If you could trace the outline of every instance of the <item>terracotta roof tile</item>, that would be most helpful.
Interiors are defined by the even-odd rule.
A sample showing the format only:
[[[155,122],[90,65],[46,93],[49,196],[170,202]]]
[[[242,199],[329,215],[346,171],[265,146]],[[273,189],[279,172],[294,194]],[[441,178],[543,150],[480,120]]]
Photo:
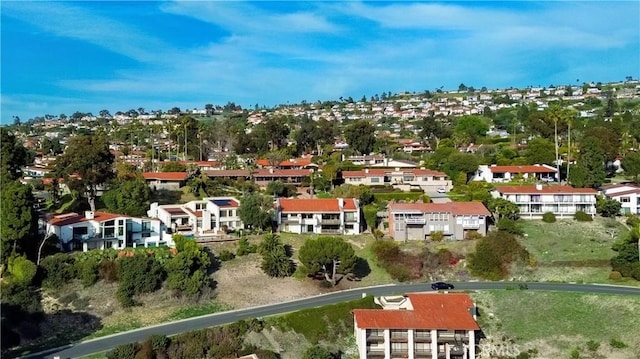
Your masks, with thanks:
[[[340,210],[337,198],[319,199],[286,199],[284,198],[279,200],[280,212],[299,213],[305,212],[310,213],[339,213]],[[346,210],[355,210],[356,208],[355,200],[352,198],[345,198],[343,209]]]
[[[64,226],[83,222],[92,221],[101,222],[113,219],[120,217],[129,217],[124,215],[118,214],[114,214],[103,212],[94,212],[94,219],[88,219],[83,215],[78,214],[73,212],[54,216],[48,223],[55,226]]]
[[[185,172],[144,172],[143,177],[147,180],[155,180],[176,181],[183,181],[187,179],[188,174]]]
[[[431,329],[454,330],[478,330],[479,328],[470,311],[474,305],[470,297],[464,293],[411,293],[407,295],[413,306],[413,310],[363,309],[354,309],[353,313],[358,327],[362,329]]]

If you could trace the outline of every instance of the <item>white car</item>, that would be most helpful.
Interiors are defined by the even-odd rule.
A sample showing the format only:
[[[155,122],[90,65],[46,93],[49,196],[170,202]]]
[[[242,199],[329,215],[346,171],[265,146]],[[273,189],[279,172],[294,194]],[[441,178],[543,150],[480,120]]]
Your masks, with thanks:
[[[442,187],[438,188],[437,187],[437,192],[440,193],[445,193],[446,191],[446,189]]]

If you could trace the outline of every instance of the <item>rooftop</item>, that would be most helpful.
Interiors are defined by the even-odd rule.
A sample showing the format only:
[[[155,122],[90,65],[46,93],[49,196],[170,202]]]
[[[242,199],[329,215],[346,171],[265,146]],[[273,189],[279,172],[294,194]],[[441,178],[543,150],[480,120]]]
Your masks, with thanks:
[[[470,297],[464,293],[411,293],[407,295],[413,306],[413,310],[399,309],[355,309],[353,312],[357,326],[362,329],[431,329],[454,330],[478,330],[479,327],[470,311],[474,304]]]

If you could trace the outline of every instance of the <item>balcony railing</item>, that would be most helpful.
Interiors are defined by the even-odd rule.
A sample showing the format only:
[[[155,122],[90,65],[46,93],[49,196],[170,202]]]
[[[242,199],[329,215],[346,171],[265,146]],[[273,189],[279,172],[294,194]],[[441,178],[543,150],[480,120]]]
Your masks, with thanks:
[[[370,358],[379,358],[377,357],[383,358],[385,357],[385,353],[384,349],[368,349],[367,352],[367,357]]]
[[[392,332],[390,336],[390,340],[392,341],[399,342],[404,342],[408,341],[408,333],[404,332],[405,333],[394,333]]]
[[[431,333],[415,333],[414,340],[417,342],[431,342]]]
[[[378,334],[372,333],[373,334],[369,334],[366,339],[368,343],[369,342],[377,342],[384,341],[384,337],[382,333]]]
[[[404,220],[406,224],[422,224],[422,225],[426,224],[426,218],[422,217],[423,218],[417,217],[408,217],[404,219]]]
[[[341,224],[341,222],[339,218],[335,218],[325,219],[324,218],[320,220],[320,223],[323,224],[333,225],[337,225]]]
[[[395,349],[397,350],[391,349],[391,351],[390,353],[392,358],[408,358],[409,352],[408,354],[408,349]]]
[[[281,223],[298,223],[300,222],[300,218],[296,217],[281,217]]]
[[[462,225],[463,229],[478,229],[480,226],[480,222],[471,222],[469,223],[463,223]]]
[[[339,229],[327,229],[321,228],[321,233],[324,234],[340,234],[343,232]]]

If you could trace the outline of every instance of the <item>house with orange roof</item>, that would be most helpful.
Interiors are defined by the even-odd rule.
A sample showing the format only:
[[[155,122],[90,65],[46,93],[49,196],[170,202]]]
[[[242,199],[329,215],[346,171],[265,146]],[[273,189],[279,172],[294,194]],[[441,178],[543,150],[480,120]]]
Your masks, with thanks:
[[[255,164],[260,168],[267,168],[290,169],[304,169],[318,166],[311,162],[311,157],[302,157],[281,161],[274,166],[272,162],[267,159],[258,159]]]
[[[357,234],[361,233],[363,222],[361,218],[361,212],[358,200],[354,198],[328,198],[324,199],[316,198],[312,199],[278,198],[275,203],[275,221],[277,225],[278,231],[302,234]]]
[[[286,184],[292,184],[297,186],[302,185],[303,182],[309,182],[311,176],[314,170],[310,169],[298,169],[290,168],[284,169],[262,168],[253,170],[251,174],[256,184],[263,188],[264,188],[271,182],[276,181],[280,181]]]
[[[467,293],[410,293],[403,296],[376,297],[374,301],[383,309],[356,309],[352,311],[354,318],[354,331],[360,359],[380,358],[445,359],[472,359],[476,357],[476,332],[480,330],[476,320],[476,306]]]
[[[188,172],[145,172],[142,174],[146,182],[152,190],[159,190],[163,189],[168,190],[178,190],[185,185],[188,177]]]
[[[551,166],[544,164],[541,165],[537,164],[535,165],[513,165],[509,166],[487,165],[480,165],[473,179],[475,181],[486,181],[487,183],[508,182],[518,180],[538,180],[548,182],[552,182],[557,180],[557,169]]]
[[[67,213],[53,216],[46,222],[46,234],[58,236],[60,248],[65,251],[78,250],[86,251],[93,249],[122,249],[126,247],[151,247],[167,245],[174,246],[171,236],[163,236],[161,223],[158,219],[134,217],[97,211],[87,211],[83,214],[74,213]]]
[[[566,185],[548,185],[536,184],[533,185],[496,186],[491,193],[494,198],[504,198],[518,205],[521,218],[541,218],[544,213],[550,212],[559,217],[573,217],[577,211],[581,211],[594,216],[596,213],[596,190],[589,188],[576,188]]]
[[[208,197],[201,200],[196,200],[183,204],[160,205],[157,203],[152,203],[147,213],[149,217],[158,219],[162,222],[164,231],[168,234],[179,233],[188,236],[201,237],[225,234],[227,231],[244,228],[238,214],[238,209],[240,205],[240,201],[232,197]]]
[[[373,186],[371,185],[389,185],[404,191],[409,191],[412,189],[418,189],[427,192],[446,192],[452,189],[452,182],[444,172],[437,171],[423,168],[420,169],[395,167],[395,169],[369,168],[356,171],[342,171],[341,176],[345,184]]]
[[[491,214],[481,202],[448,202],[446,203],[390,203],[388,207],[389,235],[397,241],[424,240],[430,239],[432,233],[441,232],[447,240],[460,240],[468,238],[469,234],[474,233],[486,235],[488,228],[488,219]]]

